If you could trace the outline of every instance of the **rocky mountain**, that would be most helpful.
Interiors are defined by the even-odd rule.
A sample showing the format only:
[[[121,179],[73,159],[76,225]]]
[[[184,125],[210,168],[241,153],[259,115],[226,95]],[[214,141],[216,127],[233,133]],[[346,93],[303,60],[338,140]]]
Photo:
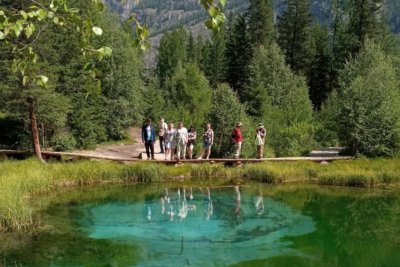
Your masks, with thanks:
[[[128,18],[131,13],[135,13],[138,18],[143,24],[147,24],[150,28],[153,37],[180,25],[197,28],[207,18],[207,14],[202,8],[198,0],[108,0],[104,1],[114,10],[121,14],[122,18]],[[387,20],[393,31],[400,33],[400,0],[386,0],[386,6]],[[329,21],[333,0],[311,0],[311,11],[316,18],[321,21]],[[249,4],[249,0],[229,0],[225,10],[225,14],[243,12]],[[284,8],[282,4],[283,0],[274,0],[276,14],[280,14]],[[341,0],[341,3],[345,5],[349,0]]]

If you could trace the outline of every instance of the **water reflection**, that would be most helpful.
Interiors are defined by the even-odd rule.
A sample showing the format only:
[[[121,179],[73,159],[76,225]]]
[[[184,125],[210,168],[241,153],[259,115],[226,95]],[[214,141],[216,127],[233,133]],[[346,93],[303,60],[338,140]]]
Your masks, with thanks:
[[[148,185],[87,188],[55,194],[50,207],[43,216],[42,221],[48,226],[32,237],[24,233],[20,236],[0,235],[0,265],[40,267],[49,266],[221,266],[232,265],[236,267],[257,266],[336,266],[345,267],[400,266],[400,194],[394,190],[375,190],[326,188],[313,186],[269,186],[255,184],[247,186],[217,188],[197,187],[163,188]]]
[[[102,205],[87,205],[82,207],[83,212],[91,219],[81,220],[87,223],[82,225],[82,229],[87,229],[88,237],[96,239],[110,239],[118,242],[135,244],[140,246],[142,258],[140,266],[166,266],[173,261],[175,266],[191,265],[198,266],[207,259],[207,266],[221,266],[221,259],[225,264],[236,264],[243,261],[259,259],[275,255],[285,254],[300,255],[299,251],[291,248],[291,242],[283,241],[283,237],[291,237],[308,234],[315,230],[315,225],[311,217],[302,214],[281,203],[268,199],[268,212],[264,212],[264,198],[260,190],[257,194],[243,194],[239,186],[222,188],[165,188],[160,192],[159,197],[145,198],[144,202],[124,203],[110,203]],[[172,255],[183,254],[177,259]]]

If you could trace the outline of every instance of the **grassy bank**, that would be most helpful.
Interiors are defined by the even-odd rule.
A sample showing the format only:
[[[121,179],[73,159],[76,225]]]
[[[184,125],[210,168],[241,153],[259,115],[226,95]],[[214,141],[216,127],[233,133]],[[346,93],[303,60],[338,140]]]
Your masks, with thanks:
[[[265,163],[261,164],[250,164],[240,168],[226,168],[222,165],[187,165],[175,167],[145,163],[128,165],[106,162],[91,162],[87,161],[71,163],[54,163],[43,165],[34,160],[21,161],[17,162],[8,161],[0,162],[0,231],[30,229],[37,224],[32,213],[31,198],[50,191],[65,187],[111,183],[158,182],[169,180],[181,180],[185,178],[201,181],[205,178],[207,182],[220,183],[238,182],[247,180],[270,183],[306,182],[324,185],[355,186],[370,187],[384,185],[400,185],[400,160],[379,159],[375,160],[340,161],[327,165],[322,165],[310,162]]]

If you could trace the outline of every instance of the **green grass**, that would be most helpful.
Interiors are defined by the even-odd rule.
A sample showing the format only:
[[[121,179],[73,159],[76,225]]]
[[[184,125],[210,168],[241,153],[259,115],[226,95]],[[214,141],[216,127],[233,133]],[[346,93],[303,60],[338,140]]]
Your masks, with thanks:
[[[252,164],[246,165],[240,168],[225,168],[222,164],[182,165],[171,167],[155,164],[146,163],[126,164],[98,161],[85,161],[69,163],[52,163],[44,165],[33,159],[23,161],[6,161],[0,162],[0,231],[19,230],[28,230],[34,228],[38,224],[34,217],[31,199],[47,192],[67,187],[75,186],[94,185],[106,183],[126,183],[176,181],[180,183],[183,179],[187,183],[215,183],[219,184],[252,181],[275,184],[298,183],[311,183],[323,185],[373,187],[377,186],[400,185],[400,160],[392,159],[361,160],[347,161],[337,161],[327,165],[323,165],[311,162],[292,162]]]

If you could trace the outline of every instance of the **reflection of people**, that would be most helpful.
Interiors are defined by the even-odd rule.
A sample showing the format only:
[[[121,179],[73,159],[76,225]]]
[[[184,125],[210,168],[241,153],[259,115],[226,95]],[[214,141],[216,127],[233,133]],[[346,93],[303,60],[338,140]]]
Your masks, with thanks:
[[[234,188],[236,195],[236,200],[235,213],[237,217],[237,219],[239,219],[241,211],[241,195],[239,190],[239,186],[235,186]]]
[[[179,208],[178,218],[179,216],[181,221],[187,217],[188,211],[188,205],[186,199],[186,191],[187,190],[183,189],[183,199],[182,204]]]
[[[147,218],[148,222],[151,222],[152,218],[152,214],[151,207],[149,206],[147,206]]]
[[[204,215],[206,220],[209,220],[213,213],[213,204],[212,202],[209,188],[208,187],[206,188],[207,194],[208,195],[205,195],[203,204],[204,206]]]
[[[262,193],[260,189],[257,196],[255,196],[254,201],[255,206],[257,215],[260,216],[264,211],[264,203]]]
[[[162,215],[165,214],[165,198],[163,197],[160,198],[161,209],[161,213]]]
[[[193,196],[193,191],[191,186],[189,189],[189,203],[191,204],[188,204],[188,210],[191,211],[196,211],[196,206],[192,201],[194,197]]]

